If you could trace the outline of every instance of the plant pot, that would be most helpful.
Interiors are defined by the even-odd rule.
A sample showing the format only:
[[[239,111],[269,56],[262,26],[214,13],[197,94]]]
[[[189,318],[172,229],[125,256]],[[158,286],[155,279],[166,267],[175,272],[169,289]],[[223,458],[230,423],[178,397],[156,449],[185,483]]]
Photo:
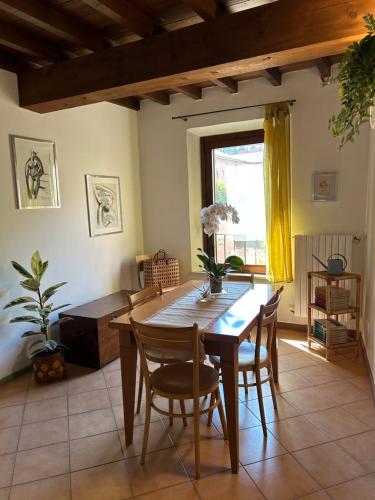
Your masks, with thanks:
[[[34,373],[35,381],[41,384],[50,383],[63,378],[66,373],[64,355],[62,350],[59,350],[51,354],[45,354],[32,357],[32,365]]]
[[[217,294],[222,293],[223,282],[223,278],[221,277],[217,277],[219,278],[210,278],[210,288],[211,294]]]

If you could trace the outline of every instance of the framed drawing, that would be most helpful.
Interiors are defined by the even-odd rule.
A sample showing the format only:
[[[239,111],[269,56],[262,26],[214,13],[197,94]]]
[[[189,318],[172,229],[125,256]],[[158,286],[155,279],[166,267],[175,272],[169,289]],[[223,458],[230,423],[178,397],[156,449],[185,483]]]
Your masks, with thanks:
[[[18,209],[55,208],[60,207],[57,165],[56,156],[56,147],[54,141],[37,139],[13,135],[10,136],[13,163],[17,195]]]
[[[91,237],[114,233],[118,233],[123,231],[122,224],[122,215],[120,191],[120,178],[115,176],[85,175],[90,236]]]
[[[318,172],[313,174],[312,179],[312,201],[337,201],[337,178],[338,174],[335,172]]]

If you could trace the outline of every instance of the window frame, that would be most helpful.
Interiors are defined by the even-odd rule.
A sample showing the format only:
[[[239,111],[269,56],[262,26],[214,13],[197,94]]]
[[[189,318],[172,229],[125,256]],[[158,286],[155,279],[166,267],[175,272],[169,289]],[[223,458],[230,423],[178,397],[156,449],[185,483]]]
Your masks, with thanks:
[[[224,147],[229,147],[253,144],[264,143],[264,129],[258,129],[257,130],[247,131],[201,137],[200,141],[201,159],[201,175],[202,197],[202,208],[212,204],[214,196],[212,150]],[[214,238],[207,235],[203,231],[203,247],[205,252],[212,257],[214,256]],[[258,265],[245,265],[246,272],[259,274],[266,274],[266,266]]]

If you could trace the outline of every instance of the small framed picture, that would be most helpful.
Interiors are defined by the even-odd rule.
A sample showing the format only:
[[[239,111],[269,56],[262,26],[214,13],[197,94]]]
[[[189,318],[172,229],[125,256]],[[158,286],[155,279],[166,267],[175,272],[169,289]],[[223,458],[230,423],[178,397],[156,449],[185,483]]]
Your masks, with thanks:
[[[10,135],[17,199],[17,209],[60,208],[58,178],[55,141],[36,139],[14,135]]]
[[[312,179],[312,201],[323,201],[330,202],[337,201],[337,172],[318,172],[313,174]]]
[[[90,236],[92,237],[114,233],[118,233],[123,231],[122,222],[122,215],[120,189],[120,178],[115,176],[91,175],[85,175]]]

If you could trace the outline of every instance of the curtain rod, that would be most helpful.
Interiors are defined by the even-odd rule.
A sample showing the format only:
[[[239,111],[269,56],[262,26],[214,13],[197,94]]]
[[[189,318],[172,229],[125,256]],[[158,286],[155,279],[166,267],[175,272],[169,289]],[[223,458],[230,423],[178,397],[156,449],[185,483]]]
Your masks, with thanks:
[[[232,111],[251,108],[261,107],[272,103],[261,103],[263,104],[250,105],[239,107],[225,109],[209,111],[206,112],[191,114],[174,116],[170,119],[175,120],[180,119],[186,122],[189,118],[199,116],[212,114]],[[286,101],[292,106],[295,102],[296,104],[296,99],[291,99]]]

